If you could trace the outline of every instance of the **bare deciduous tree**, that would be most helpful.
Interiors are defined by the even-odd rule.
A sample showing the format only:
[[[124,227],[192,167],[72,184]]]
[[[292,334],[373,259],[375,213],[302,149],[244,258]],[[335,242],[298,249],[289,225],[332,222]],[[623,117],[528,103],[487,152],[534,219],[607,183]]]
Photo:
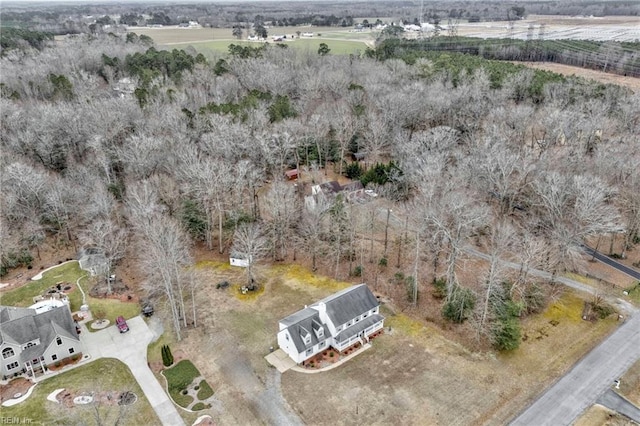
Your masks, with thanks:
[[[259,224],[255,223],[248,224],[244,223],[238,228],[234,234],[234,238],[232,251],[243,257],[247,262],[247,287],[251,290],[255,289],[255,283],[253,271],[255,263],[261,259],[268,252],[268,240],[264,235],[262,228]]]

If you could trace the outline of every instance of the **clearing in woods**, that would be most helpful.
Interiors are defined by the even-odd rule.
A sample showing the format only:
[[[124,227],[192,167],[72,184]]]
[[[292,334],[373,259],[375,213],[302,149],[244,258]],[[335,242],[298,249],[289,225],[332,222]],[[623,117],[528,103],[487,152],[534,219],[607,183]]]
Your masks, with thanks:
[[[273,390],[273,370],[266,365],[263,357],[276,345],[277,320],[349,284],[314,275],[299,265],[282,265],[261,269],[259,281],[266,287],[257,297],[243,297],[237,290],[243,279],[243,271],[215,262],[200,263],[199,271],[206,276],[207,284],[199,288],[200,307],[198,328],[189,330],[184,340],[171,346],[184,351],[199,369],[208,382],[216,384],[216,397],[220,404],[212,413],[221,423],[256,423],[266,411],[275,413],[280,406],[293,410],[304,423],[381,423],[400,422],[404,424],[471,423],[504,424],[617,326],[614,318],[594,323],[580,320],[584,300],[572,292],[566,292],[543,313],[523,320],[523,341],[519,350],[509,354],[470,351],[465,345],[445,337],[447,332],[425,321],[412,319],[396,310],[392,302],[383,305],[382,312],[386,317],[386,333],[373,342],[373,348],[340,367],[322,374],[309,375],[288,371],[281,377],[281,394],[285,402],[273,402],[277,407],[271,409],[251,401],[251,396]],[[216,289],[215,285],[224,279],[233,283],[228,289]]]

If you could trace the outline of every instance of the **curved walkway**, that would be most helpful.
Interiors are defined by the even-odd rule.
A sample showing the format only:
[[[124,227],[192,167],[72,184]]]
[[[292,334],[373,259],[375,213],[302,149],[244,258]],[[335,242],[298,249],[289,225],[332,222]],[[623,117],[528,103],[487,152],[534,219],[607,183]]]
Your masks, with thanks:
[[[100,358],[116,358],[127,365],[140,386],[150,404],[156,413],[161,423],[167,426],[184,426],[184,422],[173,403],[148,366],[146,357],[147,347],[154,339],[154,334],[139,315],[127,321],[130,331],[121,335],[114,325],[103,330],[90,333],[83,324],[84,329],[80,337],[86,352],[90,354],[93,360]]]

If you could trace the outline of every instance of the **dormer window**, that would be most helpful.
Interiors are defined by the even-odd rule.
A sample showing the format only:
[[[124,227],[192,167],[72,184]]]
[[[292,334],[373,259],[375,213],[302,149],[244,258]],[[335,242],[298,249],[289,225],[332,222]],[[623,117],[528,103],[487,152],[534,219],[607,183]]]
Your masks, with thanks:
[[[57,345],[62,345],[62,341],[61,337],[58,336],[56,340]]]
[[[309,345],[311,342],[311,334],[307,332],[307,333],[304,337],[303,335],[303,340],[305,345]]]

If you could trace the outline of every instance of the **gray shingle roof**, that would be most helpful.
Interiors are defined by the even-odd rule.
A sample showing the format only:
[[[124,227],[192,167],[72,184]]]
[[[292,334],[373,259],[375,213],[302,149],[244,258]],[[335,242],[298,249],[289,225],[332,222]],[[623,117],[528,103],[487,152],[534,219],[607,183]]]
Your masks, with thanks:
[[[20,353],[20,359],[21,363],[34,360],[39,358],[43,354],[47,347],[43,345],[37,345],[28,348],[24,350]]]
[[[30,308],[15,307],[5,306],[0,306],[0,323],[4,323],[13,320],[23,317],[27,316],[31,316],[35,314],[35,310]]]
[[[341,343],[358,334],[362,331],[371,326],[384,319],[381,315],[375,314],[365,319],[360,321],[354,325],[339,333],[334,337],[337,342]]]
[[[40,343],[46,348],[57,334],[66,337],[79,341],[73,319],[72,320],[68,306],[61,306],[36,315],[36,311],[32,309],[28,309],[32,315],[23,315],[11,320],[2,322],[0,328],[3,340],[10,341],[21,345],[40,338]],[[13,309],[10,306],[5,308]]]
[[[293,314],[282,320],[281,323],[287,325],[289,333],[294,344],[299,353],[303,352],[307,349],[312,347],[330,336],[329,330],[326,326],[321,324],[318,311],[310,308],[306,308]],[[310,344],[306,345],[303,340],[303,336],[307,334],[307,331],[311,336]],[[319,340],[314,329],[323,328],[323,336]]]
[[[327,314],[336,327],[343,324],[356,317],[378,306],[379,302],[370,290],[366,284],[359,284],[348,288],[332,295],[311,306],[315,306],[324,302]]]

